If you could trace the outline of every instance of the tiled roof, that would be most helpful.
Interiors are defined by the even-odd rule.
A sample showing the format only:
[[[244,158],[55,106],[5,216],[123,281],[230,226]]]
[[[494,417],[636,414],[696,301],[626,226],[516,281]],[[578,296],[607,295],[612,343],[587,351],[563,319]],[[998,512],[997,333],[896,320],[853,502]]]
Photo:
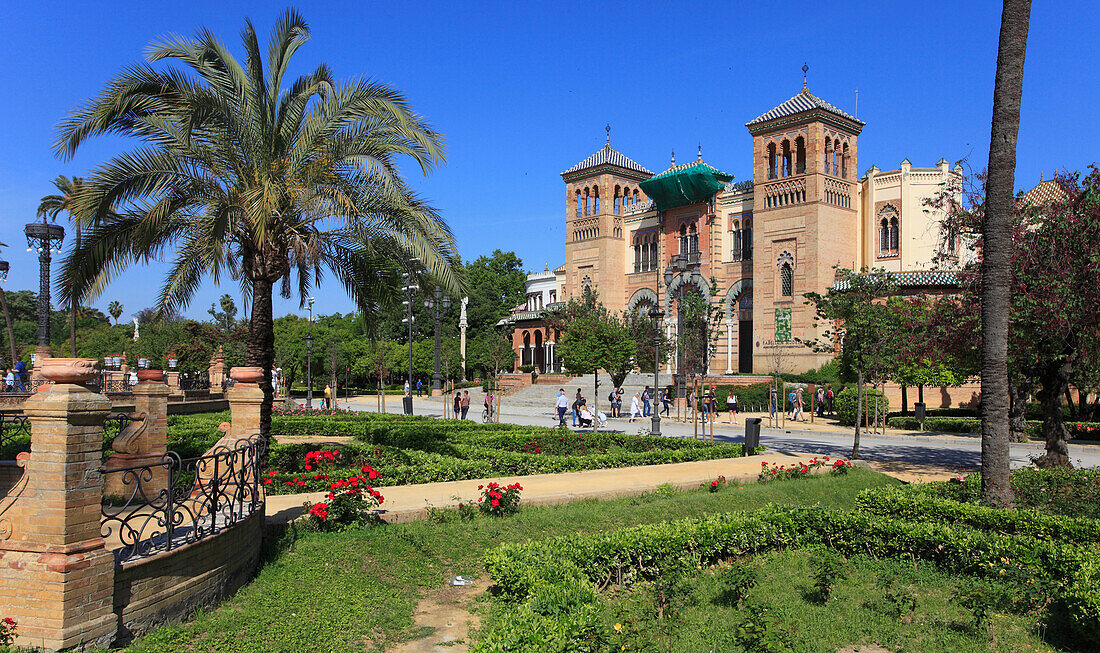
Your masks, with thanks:
[[[731,181],[733,176],[721,171],[702,161],[694,161],[684,164],[671,166],[667,169],[650,179],[655,180],[671,176],[677,173],[698,167],[712,172],[721,177],[728,177]]]
[[[1041,182],[1036,186],[1025,194],[1018,201],[1018,205],[1026,207],[1037,207],[1053,201],[1060,201],[1064,200],[1068,197],[1065,191],[1059,183],[1055,180],[1046,180]]]
[[[777,118],[819,108],[856,122],[861,125],[866,124],[861,121],[809,92],[807,88],[803,88],[800,92],[785,102],[747,123],[746,127]]]
[[[562,174],[569,174],[597,166],[602,165],[613,165],[638,172],[648,174],[652,174],[652,172],[609,146],[610,145],[606,145],[598,151],[577,164],[566,170]]]

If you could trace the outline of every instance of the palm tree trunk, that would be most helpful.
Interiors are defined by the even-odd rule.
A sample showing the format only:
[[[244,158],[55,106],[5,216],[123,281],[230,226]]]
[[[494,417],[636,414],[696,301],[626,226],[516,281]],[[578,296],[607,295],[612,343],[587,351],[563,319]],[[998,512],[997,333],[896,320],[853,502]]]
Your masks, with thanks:
[[[252,311],[246,358],[248,365],[259,367],[264,371],[261,386],[264,396],[260,411],[260,432],[265,440],[270,437],[273,396],[271,381],[274,353],[274,344],[272,301],[273,282],[262,278],[252,280]]]
[[[996,71],[983,234],[984,246],[982,265],[982,363],[981,370],[982,426],[982,498],[989,504],[1006,507],[1014,503],[1010,483],[1010,464],[1009,397],[1007,356],[1007,339],[1010,308],[1014,177],[1023,75],[1031,0],[1004,0]]]
[[[3,312],[9,344],[11,359],[10,364],[13,368],[18,359],[17,356],[12,324],[8,307],[6,300],[6,292],[0,287],[0,308]]]
[[[70,341],[71,357],[77,358],[76,337],[76,326],[78,302],[75,296],[70,302]],[[74,251],[78,251],[81,245],[80,240],[80,229],[78,224],[74,231]]]

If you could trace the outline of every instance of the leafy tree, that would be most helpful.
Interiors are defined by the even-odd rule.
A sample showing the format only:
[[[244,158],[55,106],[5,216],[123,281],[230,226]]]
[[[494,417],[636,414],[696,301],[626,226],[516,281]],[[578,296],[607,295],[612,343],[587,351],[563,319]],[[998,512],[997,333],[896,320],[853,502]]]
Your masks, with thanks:
[[[337,83],[323,64],[288,86],[284,82],[294,55],[310,36],[307,24],[295,11],[287,10],[275,24],[265,59],[252,24],[247,21],[241,37],[247,57],[242,65],[208,29],[189,39],[175,36],[149,48],[150,63],[173,60],[189,69],[189,74],[147,65],[129,66],[95,98],[62,122],[55,152],[70,159],[87,139],[108,134],[133,138],[143,144],[98,166],[77,198],[77,213],[86,221],[102,220],[67,260],[62,273],[63,298],[98,295],[119,270],[169,249],[178,249],[157,302],[161,311],[184,308],[205,276],[216,282],[228,273],[251,299],[247,362],[264,370],[261,434],[269,436],[272,398],[270,374],[274,361],[272,295],[277,285],[284,296],[306,297],[327,267],[364,312],[391,302],[396,280],[393,262],[419,257],[436,281],[456,294],[462,283],[451,265],[455,245],[449,229],[436,212],[406,187],[398,168],[398,157],[408,156],[425,174],[444,159],[441,137],[411,109],[403,96],[387,85],[365,81]],[[107,210],[117,202],[120,217],[110,217]]]
[[[982,365],[981,369],[982,405],[982,496],[989,503],[1008,508],[1014,500],[1010,480],[1008,344],[1012,278],[1014,205],[1014,177],[1024,66],[1031,0],[1004,0],[996,69],[984,221],[981,230],[985,247],[981,265],[982,287]],[[1069,464],[1064,450],[1051,452],[1048,447],[1051,464]]]
[[[108,307],[108,311],[109,313],[115,321],[115,324],[118,324],[119,319],[123,312],[123,306],[120,302],[116,301],[111,301]]]
[[[885,379],[888,373],[894,366],[895,349],[890,337],[898,332],[885,302],[879,300],[892,294],[895,287],[889,274],[879,272],[858,274],[846,269],[838,269],[837,282],[824,294],[813,292],[804,294],[808,303],[815,307],[814,327],[823,321],[827,326],[819,338],[797,340],[819,352],[837,352],[842,375],[851,375],[857,379],[856,416],[851,459],[858,459],[862,416],[864,385],[867,380],[874,382]]]
[[[18,359],[15,343],[14,331],[6,297],[7,292],[0,287],[0,309],[2,309],[5,322],[7,341],[8,339],[8,351],[10,351],[11,358],[9,364],[13,365]],[[5,243],[0,242],[0,247],[6,247]]]
[[[212,304],[208,311],[215,323],[225,329],[232,328],[236,321],[235,318],[237,312],[237,308],[231,295],[227,294],[223,294],[218,302],[222,310],[218,312],[216,304]]]
[[[474,333],[494,328],[498,321],[507,316],[512,308],[524,302],[526,289],[526,276],[521,259],[513,252],[503,252],[497,248],[490,257],[482,256],[465,266],[466,277],[468,284],[470,300],[467,309],[468,328]]]
[[[646,313],[635,311],[628,311],[622,316],[634,347],[634,362],[639,369],[645,372],[653,371],[655,365],[663,365],[669,358],[672,351],[673,343],[662,328],[655,329],[653,318]],[[621,385],[625,378],[625,373],[622,378],[615,380],[616,386]],[[658,347],[655,352],[655,337]],[[655,361],[655,353],[658,359]]]

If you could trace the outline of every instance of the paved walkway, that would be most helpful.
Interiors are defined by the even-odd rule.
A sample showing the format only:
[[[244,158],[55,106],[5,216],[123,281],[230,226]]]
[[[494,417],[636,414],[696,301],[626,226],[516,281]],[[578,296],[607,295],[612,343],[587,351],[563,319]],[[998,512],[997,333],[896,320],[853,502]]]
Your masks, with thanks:
[[[523,488],[522,505],[553,505],[590,497],[606,498],[640,494],[668,484],[681,488],[697,488],[723,474],[730,483],[754,482],[758,475],[763,461],[772,464],[790,464],[798,460],[808,461],[813,455],[768,454],[738,458],[562,473],[469,480],[378,488],[385,498],[383,518],[392,523],[426,518],[426,507],[453,508],[461,501],[477,502],[477,485],[495,481],[503,485],[519,482]],[[324,501],[324,492],[288,495],[268,495],[266,509],[268,523],[283,523],[305,513],[304,504]]]

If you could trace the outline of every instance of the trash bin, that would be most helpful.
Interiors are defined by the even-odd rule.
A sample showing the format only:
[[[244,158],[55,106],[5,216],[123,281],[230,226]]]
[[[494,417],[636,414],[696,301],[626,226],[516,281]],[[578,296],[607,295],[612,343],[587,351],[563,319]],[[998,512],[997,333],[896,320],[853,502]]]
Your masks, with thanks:
[[[405,395],[407,396],[403,396],[403,406],[405,415],[412,415],[413,411],[412,407],[413,401],[411,396]]]
[[[922,402],[914,402],[914,411],[915,419],[919,422],[921,426],[921,430],[923,430],[923,423],[926,417],[926,404]]]
[[[761,418],[750,418],[745,418],[745,434],[744,455],[748,456],[753,454],[760,443],[760,427],[762,420]]]

